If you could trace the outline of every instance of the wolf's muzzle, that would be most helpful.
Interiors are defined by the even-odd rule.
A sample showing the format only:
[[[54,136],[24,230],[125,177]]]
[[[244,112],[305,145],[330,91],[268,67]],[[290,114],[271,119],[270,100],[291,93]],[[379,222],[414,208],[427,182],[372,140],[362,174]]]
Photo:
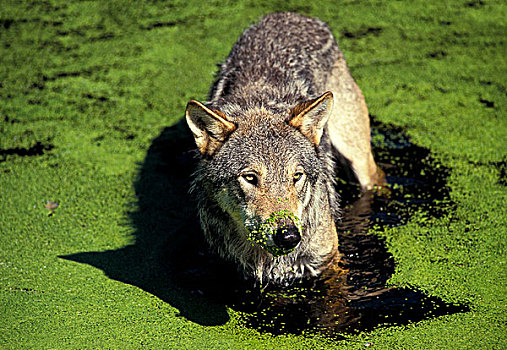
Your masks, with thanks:
[[[280,248],[287,250],[291,249],[297,246],[301,240],[301,236],[297,227],[293,225],[285,226],[278,228],[273,236],[273,240],[276,245]]]

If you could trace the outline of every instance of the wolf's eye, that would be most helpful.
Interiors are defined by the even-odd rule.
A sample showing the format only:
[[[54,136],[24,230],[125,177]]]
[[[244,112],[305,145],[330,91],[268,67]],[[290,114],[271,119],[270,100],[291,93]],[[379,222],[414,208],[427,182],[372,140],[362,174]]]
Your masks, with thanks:
[[[247,182],[253,185],[257,185],[258,181],[257,176],[253,174],[246,174],[242,176]]]
[[[303,173],[298,171],[299,172],[296,172],[293,176],[293,178],[294,182],[298,182],[303,176]]]

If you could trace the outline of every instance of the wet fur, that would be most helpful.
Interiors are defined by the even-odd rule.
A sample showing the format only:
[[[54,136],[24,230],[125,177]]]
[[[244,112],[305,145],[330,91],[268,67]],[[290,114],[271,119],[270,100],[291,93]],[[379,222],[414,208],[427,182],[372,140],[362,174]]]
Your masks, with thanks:
[[[241,191],[234,183],[236,171],[242,166],[230,164],[231,158],[227,155],[202,161],[195,174],[192,190],[197,199],[201,224],[208,242],[223,258],[239,262],[244,272],[260,281],[282,283],[307,275],[316,276],[324,266],[332,260],[337,250],[337,237],[334,221],[338,213],[337,196],[334,189],[332,170],[334,166],[332,160],[325,155],[329,152],[321,151],[312,159],[316,164],[310,186],[310,200],[303,209],[302,222],[302,240],[293,253],[279,257],[274,257],[260,246],[247,240],[248,232],[241,224],[243,218],[234,215],[239,209],[233,195],[223,195],[224,191],[235,194]],[[235,155],[239,158],[243,158],[241,153],[250,154],[249,148],[241,148]],[[265,135],[273,135],[267,129]],[[322,150],[326,148],[323,143]],[[292,131],[287,126],[287,131]],[[259,137],[259,142],[264,141]],[[226,174],[223,169],[228,169]],[[225,196],[229,201],[223,199]]]
[[[334,155],[343,148],[339,155],[348,159],[363,188],[369,189],[376,180],[377,169],[371,155],[368,114],[363,97],[349,73],[342,55],[329,28],[322,21],[290,13],[270,14],[243,33],[222,66],[216,82],[210,92],[209,102],[204,105],[192,100],[187,109],[187,119],[196,139],[201,158],[194,176],[192,191],[196,198],[202,227],[209,244],[224,258],[238,263],[245,274],[263,282],[286,283],[295,278],[315,276],[336,259],[338,242],[334,221],[339,219],[339,203],[334,184],[335,172]],[[245,217],[246,213],[256,213],[264,219],[271,212],[287,208],[300,211],[302,226],[302,240],[292,253],[276,258],[260,246],[247,240],[248,232],[245,223],[255,219]],[[241,170],[250,166],[264,169],[267,186],[264,192],[256,194],[256,201],[249,199],[237,181]],[[320,128],[310,125],[304,112],[313,106],[329,106],[323,92],[333,90],[334,100],[330,120]],[[298,164],[305,169],[305,193],[292,194],[290,187],[284,186],[286,173]],[[345,115],[345,131],[341,121],[336,121],[340,114]],[[277,198],[291,198],[286,204],[277,203]],[[319,95],[324,102],[315,102]]]

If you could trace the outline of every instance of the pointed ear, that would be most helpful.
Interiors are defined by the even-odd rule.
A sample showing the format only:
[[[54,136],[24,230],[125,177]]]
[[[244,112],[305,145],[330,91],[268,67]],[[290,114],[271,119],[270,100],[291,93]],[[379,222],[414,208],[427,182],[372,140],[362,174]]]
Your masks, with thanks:
[[[225,114],[217,110],[211,110],[198,101],[192,100],[187,104],[186,111],[186,121],[193,134],[197,147],[201,154],[212,155],[218,150],[232,132],[236,129],[236,125],[226,119],[227,118]]]
[[[317,147],[319,146],[324,129],[331,114],[333,103],[333,93],[329,91],[315,99],[301,103],[289,111],[290,115],[289,120],[289,124],[297,129]]]

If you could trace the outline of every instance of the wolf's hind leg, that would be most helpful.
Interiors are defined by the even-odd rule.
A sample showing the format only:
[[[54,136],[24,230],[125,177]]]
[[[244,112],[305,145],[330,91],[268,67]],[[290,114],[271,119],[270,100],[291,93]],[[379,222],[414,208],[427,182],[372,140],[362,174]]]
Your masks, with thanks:
[[[370,190],[376,185],[380,186],[385,185],[385,176],[381,169],[376,165],[371,150],[370,137],[370,123],[368,111],[363,94],[350,74],[347,66],[344,60],[340,59],[335,66],[330,77],[329,76],[327,87],[334,93],[334,102],[332,114],[328,122],[328,131],[333,147],[346,159],[350,162],[353,171],[363,190]]]

